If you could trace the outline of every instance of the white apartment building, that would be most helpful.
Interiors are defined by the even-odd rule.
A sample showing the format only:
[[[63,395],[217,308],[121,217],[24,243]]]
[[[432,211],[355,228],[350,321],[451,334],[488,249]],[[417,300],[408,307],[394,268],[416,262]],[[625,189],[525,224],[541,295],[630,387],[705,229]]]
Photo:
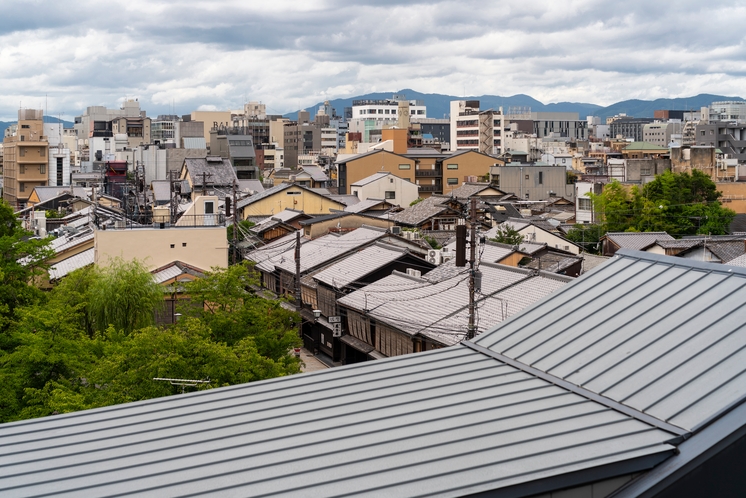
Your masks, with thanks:
[[[352,111],[352,119],[363,119],[367,120],[371,119],[376,121],[380,124],[397,124],[399,117],[399,102],[406,101],[409,105],[409,116],[412,118],[427,118],[427,113],[424,101],[418,100],[407,100],[403,94],[395,94],[391,99],[375,100],[353,100]]]
[[[43,128],[49,144],[48,155],[48,186],[63,186],[70,185],[71,171],[71,151],[69,147],[70,137],[65,135],[62,123],[44,123]]]
[[[499,154],[503,152],[503,146],[502,141],[505,129],[505,116],[501,106],[498,111],[490,110],[480,111],[480,102],[476,100],[462,100],[458,101],[451,101],[450,110],[451,151],[464,150],[475,150],[487,154]]]

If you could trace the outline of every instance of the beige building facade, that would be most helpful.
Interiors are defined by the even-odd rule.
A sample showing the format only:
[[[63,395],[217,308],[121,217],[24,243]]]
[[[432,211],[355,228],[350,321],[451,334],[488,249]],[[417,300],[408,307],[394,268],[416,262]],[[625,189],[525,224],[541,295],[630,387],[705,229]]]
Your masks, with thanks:
[[[48,185],[48,170],[49,144],[47,139],[43,134],[43,111],[23,109],[18,112],[19,121],[16,134],[5,138],[3,142],[3,169],[4,181],[3,198],[12,206],[17,209],[23,208],[35,187]]]
[[[194,227],[146,228],[111,230],[96,230],[94,238],[94,264],[106,266],[115,258],[130,260],[136,259],[142,261],[149,270],[161,267],[175,261],[181,261],[195,267],[206,270],[216,267],[228,267],[228,240],[225,226],[205,227]]]

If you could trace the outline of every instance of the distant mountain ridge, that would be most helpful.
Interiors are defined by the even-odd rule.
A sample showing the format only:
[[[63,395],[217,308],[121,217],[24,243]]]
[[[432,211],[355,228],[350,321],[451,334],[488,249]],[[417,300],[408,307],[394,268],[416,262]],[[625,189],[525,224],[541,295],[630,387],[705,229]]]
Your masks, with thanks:
[[[408,100],[424,100],[429,118],[445,118],[450,112],[450,100],[479,100],[481,109],[497,109],[501,106],[506,114],[511,107],[530,107],[532,112],[578,112],[580,120],[590,116],[597,116],[603,119],[622,113],[635,117],[645,117],[652,118],[655,110],[696,110],[717,101],[726,100],[744,101],[743,97],[738,97],[704,94],[684,98],[658,99],[650,101],[634,99],[618,102],[606,107],[589,103],[564,102],[545,104],[528,95],[520,94],[507,97],[488,95],[463,97],[438,94],[425,94],[409,89],[392,92],[376,92],[344,99],[330,100],[330,104],[336,109],[338,115],[342,115],[344,107],[352,107],[352,100],[392,98],[393,94],[405,94]],[[320,102],[313,106],[306,108],[313,116],[318,108],[324,102]],[[297,119],[297,111],[283,115],[291,119]]]
[[[56,118],[51,116],[44,116],[44,123],[55,123],[62,122],[64,128],[73,128],[74,123]],[[5,129],[18,121],[12,121],[8,122],[0,121],[0,138],[3,136]]]

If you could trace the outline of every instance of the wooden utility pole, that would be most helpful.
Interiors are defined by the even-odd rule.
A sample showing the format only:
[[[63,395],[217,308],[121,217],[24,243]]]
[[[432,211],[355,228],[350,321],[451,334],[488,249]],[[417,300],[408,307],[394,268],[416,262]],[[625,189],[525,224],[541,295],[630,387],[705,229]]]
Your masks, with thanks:
[[[232,202],[233,226],[233,235],[232,239],[233,243],[233,265],[238,263],[238,218],[236,201],[237,193],[237,189],[236,180],[233,181],[232,196]]]
[[[295,260],[295,292],[296,308],[299,315],[299,337],[303,338],[303,319],[301,314],[302,306],[300,277],[301,279],[300,250],[301,245],[300,236],[300,231],[296,231]]]
[[[469,261],[470,265],[469,280],[469,319],[467,335],[467,341],[472,339],[476,336],[475,323],[475,273],[476,251],[476,232],[477,228],[476,207],[477,198],[472,198],[470,205],[470,257]]]

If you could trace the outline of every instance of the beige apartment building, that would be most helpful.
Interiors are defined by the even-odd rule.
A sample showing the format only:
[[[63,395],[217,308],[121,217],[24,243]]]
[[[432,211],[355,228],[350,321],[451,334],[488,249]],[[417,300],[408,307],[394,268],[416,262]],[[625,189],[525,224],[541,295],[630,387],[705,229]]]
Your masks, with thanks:
[[[43,134],[43,110],[21,109],[18,114],[18,126],[16,134],[5,138],[3,142],[3,167],[4,183],[3,198],[16,209],[24,208],[32,191],[38,186],[46,186],[48,182],[48,169],[49,146],[47,139]]]

